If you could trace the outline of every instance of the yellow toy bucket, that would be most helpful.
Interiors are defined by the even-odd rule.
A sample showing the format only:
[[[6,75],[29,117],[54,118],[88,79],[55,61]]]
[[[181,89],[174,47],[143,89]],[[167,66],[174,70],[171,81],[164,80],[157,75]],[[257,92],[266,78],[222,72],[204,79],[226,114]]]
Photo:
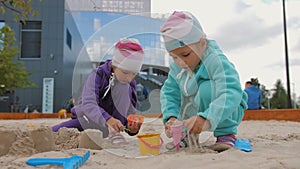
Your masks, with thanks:
[[[138,140],[140,149],[140,155],[144,156],[151,155],[155,155],[155,156],[159,154],[160,153],[160,149],[163,143],[163,141],[159,134],[140,134],[138,135],[137,136]]]

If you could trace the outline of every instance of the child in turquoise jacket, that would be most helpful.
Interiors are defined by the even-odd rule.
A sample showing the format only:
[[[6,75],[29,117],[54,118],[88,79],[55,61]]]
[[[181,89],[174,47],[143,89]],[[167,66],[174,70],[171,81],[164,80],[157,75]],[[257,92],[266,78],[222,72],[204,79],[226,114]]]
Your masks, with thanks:
[[[241,87],[238,73],[233,64],[227,58],[214,40],[207,39],[199,22],[190,12],[179,12],[175,11],[167,20],[161,28],[161,32],[165,42],[165,46],[175,63],[170,63],[170,69],[168,77],[162,88],[160,97],[162,109],[163,119],[167,136],[171,138],[170,128],[170,124],[177,120],[183,121],[183,124],[190,133],[195,134],[199,134],[203,131],[213,131],[217,141],[213,148],[219,151],[225,150],[233,146],[236,140],[237,128],[241,121],[244,115],[244,110],[247,109],[247,96]]]

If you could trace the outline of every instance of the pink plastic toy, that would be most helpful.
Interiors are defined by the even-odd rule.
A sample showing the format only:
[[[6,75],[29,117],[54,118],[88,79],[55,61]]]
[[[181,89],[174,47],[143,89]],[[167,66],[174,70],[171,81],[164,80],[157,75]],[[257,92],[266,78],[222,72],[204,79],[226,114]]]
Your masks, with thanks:
[[[170,128],[172,134],[174,145],[175,145],[177,150],[181,149],[180,148],[180,143],[182,135],[182,131],[183,125],[181,124],[173,124],[175,125],[171,125]]]

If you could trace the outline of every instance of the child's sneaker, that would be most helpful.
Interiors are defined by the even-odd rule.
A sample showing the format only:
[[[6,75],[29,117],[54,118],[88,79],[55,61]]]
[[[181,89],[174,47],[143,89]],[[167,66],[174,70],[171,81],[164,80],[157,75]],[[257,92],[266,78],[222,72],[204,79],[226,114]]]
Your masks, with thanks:
[[[236,137],[232,134],[227,134],[229,135],[219,136],[218,135],[217,140],[216,142],[211,148],[215,151],[221,152],[229,149],[233,147],[235,143],[236,139]]]

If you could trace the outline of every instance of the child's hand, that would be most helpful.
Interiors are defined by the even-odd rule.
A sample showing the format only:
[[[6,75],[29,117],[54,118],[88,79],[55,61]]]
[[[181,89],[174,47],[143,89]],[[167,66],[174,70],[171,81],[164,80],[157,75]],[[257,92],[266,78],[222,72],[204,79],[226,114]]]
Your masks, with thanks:
[[[172,137],[172,133],[171,132],[170,127],[177,119],[175,117],[171,117],[165,124],[165,132],[167,137],[170,138]]]
[[[116,119],[113,117],[112,117],[108,119],[106,123],[109,127],[113,129],[117,132],[123,131],[124,127],[125,128],[123,124],[122,124],[120,120]]]
[[[194,134],[198,134],[202,132],[203,131],[208,130],[210,127],[210,122],[204,118],[200,116],[192,116],[192,117],[188,119],[183,121],[184,126],[186,126],[188,130],[189,131]]]

